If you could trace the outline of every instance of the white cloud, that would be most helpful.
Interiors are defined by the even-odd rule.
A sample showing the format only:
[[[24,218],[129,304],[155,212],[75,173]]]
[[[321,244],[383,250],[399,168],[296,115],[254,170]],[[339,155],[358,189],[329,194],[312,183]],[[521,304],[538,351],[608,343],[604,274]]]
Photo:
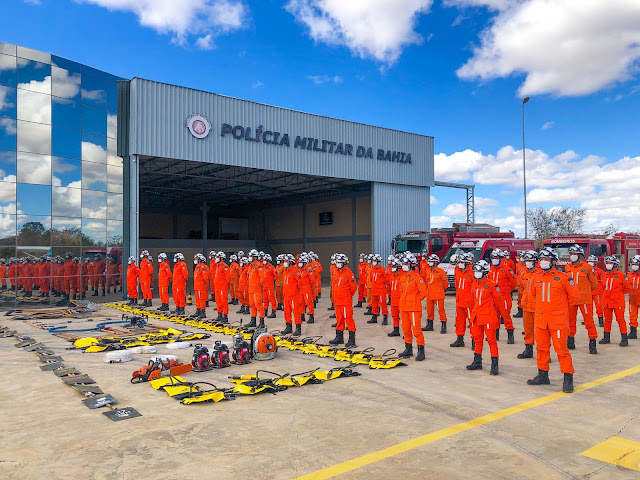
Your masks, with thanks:
[[[496,199],[476,196],[474,200],[474,204],[476,209],[481,209],[499,206],[501,204]]]
[[[430,220],[431,227],[434,228],[450,227],[452,223],[452,218],[447,216],[443,215],[441,216],[432,216]]]
[[[455,6],[460,8],[477,7],[486,7],[491,10],[502,10],[516,3],[519,0],[444,0],[444,6]]]
[[[541,130],[547,130],[553,128],[553,127],[555,124],[556,123],[552,121],[548,121],[541,126]]]
[[[252,88],[255,89],[260,87],[264,85],[264,83],[262,81],[258,80],[252,84]]]
[[[548,94],[559,96],[576,96],[587,95],[631,78],[636,71],[637,62],[640,58],[640,2],[633,0],[604,1],[600,0],[515,0],[511,1],[489,0],[450,0],[446,3],[461,6],[487,6],[499,12],[480,37],[480,45],[474,49],[472,58],[457,71],[459,78],[488,80],[515,75],[526,75],[525,81],[519,88],[519,95]]]
[[[451,217],[466,217],[466,206],[459,203],[454,203],[449,205],[443,210],[442,214]]]
[[[439,204],[439,202],[437,198],[435,196],[431,195],[430,198],[430,203],[431,205],[435,205]]]
[[[213,38],[217,35],[240,29],[244,26],[248,16],[248,9],[242,1],[237,0],[83,0],[77,0],[81,2],[93,4],[112,10],[130,12],[135,13],[141,25],[153,29],[159,33],[173,35],[172,41],[180,45],[186,44],[189,35],[199,36],[195,43],[198,48],[208,49],[213,47]]]
[[[434,0],[289,0],[284,8],[307,28],[310,36],[314,41],[328,44],[346,46],[353,54],[363,58],[371,58],[388,65],[393,64],[399,57],[406,46],[423,42],[422,38],[414,29],[419,15],[428,12]]]
[[[337,84],[343,83],[342,77],[336,75],[332,77],[327,75],[310,75],[306,77],[314,83],[314,84],[319,85],[332,82],[332,83]]]

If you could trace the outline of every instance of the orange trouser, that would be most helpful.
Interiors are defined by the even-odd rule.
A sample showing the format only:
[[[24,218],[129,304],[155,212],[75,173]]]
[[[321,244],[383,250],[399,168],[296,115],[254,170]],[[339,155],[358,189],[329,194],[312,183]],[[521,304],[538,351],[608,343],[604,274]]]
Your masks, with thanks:
[[[137,285],[133,286],[129,285],[127,285],[127,290],[129,298],[133,299],[137,299],[138,297],[138,292]]]
[[[435,306],[437,305],[439,317],[441,322],[447,322],[447,319],[444,302],[444,299],[437,300],[433,300],[427,299],[426,303],[427,319],[431,320],[435,320]]]
[[[550,351],[551,341],[553,341],[553,347],[556,352],[562,373],[569,373],[573,374],[575,372],[572,363],[572,358],[567,345],[567,341],[569,330],[569,325],[559,330],[553,329],[549,327],[542,328],[538,327],[535,328],[535,341],[537,345],[537,365],[539,370],[549,371]]]
[[[289,324],[293,323],[297,324],[302,324],[300,315],[297,313],[298,309],[298,300],[293,298],[284,299],[284,314],[285,322]]]
[[[378,314],[381,306],[383,315],[388,315],[388,312],[386,298],[386,294],[380,295],[372,295],[372,313],[376,315]]]
[[[577,328],[577,312],[579,307],[582,314],[586,328],[588,332],[588,336],[591,340],[597,338],[597,332],[593,318],[593,305],[583,305],[569,305],[569,315],[570,327],[569,336],[575,336]]]
[[[196,308],[199,309],[204,310],[206,307],[206,303],[208,299],[208,288],[204,288],[206,289],[201,289],[195,290],[195,298]]]
[[[399,327],[400,323],[400,315],[399,306],[396,306],[392,305],[391,308],[391,314],[393,321],[393,326],[395,327]]]
[[[238,298],[241,305],[248,307],[249,305],[249,298],[248,293],[244,290],[238,290]]]
[[[223,315],[228,315],[229,311],[229,297],[228,292],[226,288],[221,289],[215,289],[215,301],[217,308],[218,312]]]
[[[166,287],[159,287],[159,291],[160,299],[162,304],[169,304],[169,291],[168,286]]]
[[[273,309],[274,311],[277,307],[276,301],[275,292],[273,288],[267,288],[263,289],[263,296],[265,312],[269,308],[269,304],[271,304],[272,311]]]
[[[112,287],[114,288],[114,292],[115,291],[116,285],[116,279],[114,275],[109,275],[107,278],[107,283],[106,288],[109,289]]]
[[[174,283],[172,291],[172,294],[175,305],[182,308],[186,307],[186,291],[185,287],[177,286]]]
[[[523,323],[525,335],[524,338],[524,344],[529,345],[533,345],[535,340],[535,334],[534,324],[535,312],[523,311]]]
[[[631,305],[630,303],[629,308],[630,326],[638,328],[638,320],[639,306],[637,305]]]
[[[603,317],[604,316],[602,302],[601,304],[602,296],[600,295],[593,295],[592,297],[594,306],[595,306],[596,315],[599,317]]]
[[[147,300],[151,300],[152,298],[151,287],[151,283],[145,283],[147,282],[143,283],[140,283],[140,286],[142,293],[143,298]]]
[[[315,314],[314,310],[313,299],[312,293],[300,293],[298,301],[298,314],[305,314],[305,306],[306,310],[309,314]]]
[[[350,332],[356,332],[356,328],[353,316],[353,307],[350,303],[350,305],[335,306],[336,317],[337,323],[336,330],[344,331],[346,325],[346,329]]]
[[[229,283],[229,285],[230,295],[232,300],[238,298],[239,285],[239,281],[233,281]]]
[[[421,311],[401,311],[402,327],[404,335],[404,342],[411,345],[413,341],[413,337],[415,337],[417,345],[425,346],[424,336],[421,327]]]
[[[513,322],[511,316],[512,305],[512,301],[511,292],[507,295],[503,295],[504,301],[504,306],[505,310],[508,314],[508,317],[504,318],[505,329],[509,330],[514,329]],[[500,328],[498,324],[498,329]]]
[[[64,281],[65,291],[66,294],[75,294],[76,292],[76,287],[74,279],[70,277],[65,277]],[[137,298],[137,290],[136,292],[136,297],[131,297],[133,298]]]
[[[470,329],[471,335],[474,341],[474,353],[481,355],[483,351],[484,338],[486,334],[488,346],[489,345],[491,357],[499,357],[498,346],[496,339],[496,329],[498,325],[494,323],[486,324],[482,324],[474,323]]]
[[[467,324],[470,323],[471,308],[461,307],[456,306],[455,328],[455,332],[457,336],[464,336],[467,328]]]
[[[372,303],[372,294],[371,289],[372,288],[368,287],[366,289],[366,300],[368,305],[371,305]]]
[[[40,285],[42,293],[46,294],[49,293],[51,283],[51,279],[48,277],[42,279],[42,281]],[[6,280],[4,284],[6,285]]]
[[[359,283],[358,286],[358,302],[360,302],[364,301],[366,288],[366,284],[364,283]]]
[[[619,326],[621,334],[627,334],[627,327],[626,322],[624,316],[624,307],[612,308],[604,307],[604,332],[611,332],[612,322],[614,314],[617,322]]]
[[[264,306],[262,298],[262,292],[250,292],[249,295],[250,314],[253,317],[259,316],[259,318],[264,318]]]
[[[312,290],[312,297],[314,300],[316,299],[318,294],[317,285],[314,283],[313,282],[311,286]]]
[[[101,286],[103,290],[105,287],[105,276],[103,275],[97,275],[99,276],[94,276],[95,281],[94,286],[95,289],[98,289],[100,285]]]
[[[282,304],[283,302],[283,286],[276,286],[275,288],[275,292],[276,300],[277,304]]]

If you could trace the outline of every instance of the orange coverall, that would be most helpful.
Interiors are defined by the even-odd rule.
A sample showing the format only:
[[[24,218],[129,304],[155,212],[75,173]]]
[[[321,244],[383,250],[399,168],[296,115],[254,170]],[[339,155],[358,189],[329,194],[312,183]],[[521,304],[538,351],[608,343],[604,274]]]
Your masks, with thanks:
[[[400,327],[400,309],[399,309],[401,293],[400,288],[400,281],[403,273],[399,268],[398,271],[389,273],[387,277],[388,284],[390,289],[391,307],[391,314],[393,322],[394,327]]]
[[[300,294],[299,285],[301,282],[301,272],[293,265],[283,269],[283,287],[284,313],[285,323],[292,324],[292,318],[296,325],[302,323],[300,315],[295,314],[298,310],[298,305]]]
[[[424,336],[421,327],[422,300],[427,297],[427,289],[424,281],[417,271],[413,270],[408,272],[403,273],[400,278],[400,291],[401,293],[399,305],[405,344],[412,344],[414,335],[417,345],[425,346]]]
[[[463,270],[457,267],[455,269],[456,306],[455,329],[456,336],[464,336],[467,328],[467,324],[471,325],[471,312],[474,306],[474,300],[473,287],[475,283],[473,269],[469,266]]]
[[[41,287],[41,293],[45,294],[45,295],[49,294],[51,283],[51,262],[52,261],[48,260],[41,265],[41,271],[40,271],[42,279],[40,287]]]
[[[208,298],[209,284],[209,268],[206,263],[200,263],[194,267],[194,289],[196,305],[196,309],[203,310],[206,308],[206,303]]]
[[[598,284],[597,288],[592,292],[592,297],[593,303],[595,307],[596,315],[598,318],[604,317],[604,312],[602,304],[603,287],[601,283],[601,278],[604,271],[600,268],[594,265],[593,270],[594,274],[595,273]]]
[[[386,296],[387,291],[386,284],[386,269],[380,265],[371,266],[369,270],[369,276],[371,287],[371,297],[372,301],[371,304],[372,308],[371,312],[375,315],[378,315],[381,306],[383,315],[388,315]]]
[[[106,264],[103,260],[99,260],[94,262],[94,272],[95,288],[97,291],[101,285],[103,291],[105,288],[105,273],[106,267],[105,269]]]
[[[312,269],[308,264],[301,268],[300,269],[299,290],[298,309],[297,313],[300,315],[304,314],[306,309],[309,314],[314,314],[313,295],[313,288],[312,286],[315,281]]]
[[[248,287],[248,273],[249,265],[243,265],[239,267],[239,272],[238,297],[242,306],[249,307],[249,297],[247,289]]]
[[[366,268],[367,264],[366,261],[363,261],[358,264],[357,270],[358,272],[358,302],[363,302],[365,298],[366,288]]]
[[[186,286],[189,275],[187,267],[185,262],[183,260],[176,262],[173,272],[173,279],[172,294],[176,307],[180,307],[182,308],[186,307]]]
[[[321,274],[323,270],[322,265],[319,261],[315,260],[313,261],[314,271],[316,276],[315,281],[316,279],[316,299],[321,293],[322,285]]]
[[[127,271],[127,289],[128,295],[130,299],[138,299],[138,282],[139,270],[138,266],[134,264],[129,264]]]
[[[106,287],[109,292],[112,286],[115,293],[116,289],[118,272],[118,266],[114,263],[109,262],[107,265],[107,282]],[[91,275],[87,272],[88,278],[91,278]]]
[[[564,273],[552,268],[546,271],[540,270],[532,279],[533,284],[532,295],[535,299],[536,310],[535,315],[535,341],[537,345],[537,365],[539,370],[549,371],[550,347],[552,341],[557,355],[562,373],[574,373],[571,354],[567,346],[567,339],[570,329],[568,313],[568,307],[570,303],[578,301],[580,294],[575,282]]]
[[[229,286],[231,299],[235,304],[235,300],[239,298],[238,296],[239,284],[240,272],[240,268],[238,262],[232,261],[229,266],[230,278]]]
[[[275,279],[275,291],[276,301],[278,305],[284,304],[283,297],[283,287],[284,277],[283,275],[284,267],[281,263],[275,267],[276,272]]]
[[[534,322],[536,306],[536,300],[532,292],[534,278],[541,270],[535,266],[532,270],[528,270],[525,265],[525,271],[520,274],[519,281],[519,289],[521,302],[521,306],[523,310],[523,323],[525,335],[524,340],[524,345],[533,345],[535,341],[535,333]]]
[[[503,315],[505,327],[508,330],[514,329],[513,322],[511,317],[512,303],[512,298],[511,293],[516,285],[515,273],[510,269],[503,260],[498,266],[491,265],[489,275],[489,279],[498,286],[504,300],[503,309],[507,316]]]
[[[147,258],[143,258],[140,263],[140,274],[139,278],[143,299],[148,300],[152,300],[151,283],[152,285],[153,267],[152,262]]]
[[[276,274],[276,268],[271,264],[267,262],[266,264],[263,264],[264,272],[264,279],[263,294],[264,306],[265,312],[268,311],[269,305],[271,304],[272,311],[275,311],[277,307],[275,293],[275,289],[274,285]]]
[[[640,306],[640,272],[635,272],[631,271],[627,276],[631,289],[629,293],[629,308],[630,326],[638,328],[638,314]]]
[[[1,263],[3,264],[0,264],[0,286],[2,286],[6,287],[7,285],[7,278],[6,280],[7,274],[7,268],[5,263]]]
[[[336,330],[344,332],[345,328],[350,332],[356,332],[356,327],[353,316],[353,296],[358,289],[353,272],[348,267],[344,266],[340,270],[337,267],[332,279],[332,289],[334,293],[334,303],[336,315]]]
[[[447,322],[447,318],[444,304],[445,292],[449,285],[447,276],[444,270],[436,266],[432,267],[426,264],[419,274],[424,279],[427,286],[427,297],[426,307],[428,320],[435,320],[435,308],[437,304],[439,317],[441,322]]]
[[[158,267],[158,284],[160,299],[162,304],[169,304],[169,285],[171,281],[172,277],[172,273],[168,261],[162,261]]]
[[[250,311],[252,317],[256,317],[258,315],[261,319],[265,317],[264,310],[264,306],[262,298],[262,294],[265,276],[263,265],[255,261],[248,266],[248,288]]]
[[[577,312],[579,308],[581,311],[588,334],[589,339],[597,339],[597,332],[593,318],[593,313],[592,292],[598,287],[598,281],[591,265],[581,260],[577,265],[570,263],[565,266],[565,273],[569,275],[577,286],[580,294],[577,304],[569,304],[570,337],[575,336],[577,328]]]
[[[474,342],[474,353],[481,355],[483,351],[484,337],[486,336],[490,351],[491,357],[499,357],[499,352],[496,337],[496,331],[500,323],[498,312],[502,310],[501,306],[503,299],[499,288],[490,280],[486,276],[480,280],[476,279],[472,289],[474,304],[471,314],[471,332]]]
[[[631,292],[632,287],[624,273],[616,270],[604,271],[601,278],[601,284],[603,287],[603,299],[602,303],[604,310],[604,332],[611,332],[612,321],[614,314],[620,329],[620,334],[627,334],[627,328],[626,321],[624,317],[625,307],[625,299],[624,294]]]
[[[217,267],[220,264],[216,263],[216,258],[212,258],[209,265],[209,277],[208,275],[209,280],[209,284],[208,288],[210,289],[212,298],[210,299],[215,302],[215,278]]]
[[[214,282],[215,294],[215,300],[219,314],[228,315],[229,311],[229,286],[231,271],[230,273],[230,268],[224,261],[220,261],[216,266]]]
[[[64,262],[64,282],[65,292],[67,295],[76,294],[74,277],[75,273],[75,266],[73,260],[69,259]]]

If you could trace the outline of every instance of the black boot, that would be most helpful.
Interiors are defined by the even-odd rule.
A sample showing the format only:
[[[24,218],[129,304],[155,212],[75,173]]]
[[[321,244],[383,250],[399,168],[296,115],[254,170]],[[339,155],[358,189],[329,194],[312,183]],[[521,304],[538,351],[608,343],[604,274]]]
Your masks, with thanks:
[[[305,322],[305,315],[303,314],[301,314],[301,321],[304,322]]]
[[[150,307],[154,305],[152,305],[152,301],[150,298],[147,303],[147,307]]]
[[[475,339],[472,338],[471,341],[471,348],[474,352],[475,348]]]
[[[525,344],[525,350],[521,353],[516,356],[520,359],[533,358],[533,345],[527,344]]]
[[[387,337],[398,337],[400,336],[399,327],[393,327],[393,331],[387,335],[389,336]]]
[[[264,318],[260,318],[259,320],[259,324],[258,327],[261,328],[265,327],[265,320]]]
[[[301,324],[297,324],[295,330],[293,334],[293,336],[301,336]]]
[[[628,345],[628,335],[626,334],[621,334],[621,341],[619,344],[620,347],[627,347]]]
[[[271,312],[271,314],[266,318],[276,318],[276,312],[273,308]]]
[[[509,344],[513,344],[515,343],[514,336],[514,329],[508,329],[507,332],[508,336],[508,340],[507,343]]]
[[[425,359],[425,346],[423,345],[418,345],[417,348],[418,353],[417,354],[415,360],[416,361],[424,361]]]
[[[571,350],[575,349],[575,337],[571,336],[570,335],[567,339],[567,347],[570,351]]]
[[[573,374],[569,373],[565,373],[564,375],[563,388],[563,392],[566,393],[573,393],[574,389],[573,380]]]
[[[384,313],[382,323],[380,324],[384,325],[388,325],[388,316],[389,315],[385,314]]]
[[[362,308],[363,304],[362,305],[362,301],[358,301],[356,305],[353,307],[358,308]]]
[[[209,300],[207,301],[214,302],[215,302],[215,295],[213,294],[211,294]]]
[[[446,334],[447,332],[447,322],[442,322],[441,320],[441,327],[440,334]]]
[[[548,375],[548,371],[546,371],[538,369],[538,375],[532,379],[528,380],[527,383],[529,385],[549,385],[550,381]]]
[[[388,298],[387,303],[387,305],[391,305],[391,298]]]
[[[482,363],[482,355],[480,354],[474,353],[474,359],[472,363],[472,364],[466,366],[467,371],[468,370],[478,370],[483,368]]]
[[[103,298],[105,296],[106,296],[105,290],[103,288],[102,293]]]
[[[126,305],[128,306],[132,306],[133,304],[133,300],[131,297],[129,301]]]
[[[220,312],[218,312],[218,314],[215,320],[218,321],[222,320],[222,313]]]
[[[286,327],[285,330],[282,331],[283,336],[284,335],[293,333],[292,324],[290,323],[286,323]]]
[[[335,310],[335,308],[333,304],[333,302],[330,307],[329,306],[328,310],[331,311]]]
[[[522,308],[518,307],[518,309],[517,313],[512,317],[517,318],[522,318],[523,316],[523,312]]]
[[[369,316],[373,315],[372,311],[372,307],[370,306],[365,310],[364,315]]]
[[[598,352],[597,353],[596,339],[590,339],[589,342],[589,353],[592,354],[597,354]]]
[[[490,375],[497,375],[499,374],[499,370],[498,363],[499,357],[491,357],[491,364]]]
[[[95,290],[93,294],[91,295],[94,296],[99,296],[99,294],[98,290]]]
[[[433,325],[433,320],[427,320],[426,326],[421,329],[424,331],[432,331],[434,330]]]
[[[329,344],[334,345],[339,345],[344,344],[344,331],[336,330],[336,336],[333,340],[329,341]]]
[[[355,333],[357,332],[348,331],[349,337],[347,342],[345,345],[346,348],[353,348],[357,347],[355,340]]]
[[[307,322],[308,324],[312,324],[316,322],[315,321],[314,314],[309,314],[309,317]]]
[[[604,317],[598,317],[599,325],[600,327],[604,327]]]
[[[498,329],[500,328],[496,329],[496,341],[499,340],[500,334],[500,329]]]
[[[451,345],[450,343],[450,347],[465,347],[464,336],[460,335],[458,335],[456,341],[454,341]]]
[[[282,311],[284,308],[282,304],[278,304],[276,310],[278,310]]]
[[[335,324],[334,322],[331,326],[332,328],[336,328],[337,326],[337,321]],[[329,317],[332,318],[334,317]]]
[[[377,314],[373,314],[371,319],[370,319],[366,322],[369,324],[373,324],[377,323]]]
[[[200,311],[197,317],[195,318],[202,319],[206,318],[206,313],[205,309],[200,309]]]
[[[134,305],[138,305],[138,298],[134,298]]]
[[[241,306],[240,310],[236,312],[238,314],[242,314],[246,313],[244,311],[244,306]]]
[[[227,314],[224,314],[220,322],[221,323],[225,324],[229,323],[228,316]]]
[[[194,312],[191,316],[190,314],[190,318],[198,318],[200,314],[201,310],[200,309],[196,309],[195,314]]]
[[[604,332],[604,335],[603,338],[597,343],[602,344],[610,344],[610,332]]]
[[[256,327],[256,318],[255,316],[251,316],[250,321],[247,325],[247,327]]]
[[[398,355],[399,358],[409,358],[413,356],[413,347],[411,343],[405,343],[405,350]]]
[[[637,339],[637,327],[635,327],[631,326],[627,337],[629,339]]]

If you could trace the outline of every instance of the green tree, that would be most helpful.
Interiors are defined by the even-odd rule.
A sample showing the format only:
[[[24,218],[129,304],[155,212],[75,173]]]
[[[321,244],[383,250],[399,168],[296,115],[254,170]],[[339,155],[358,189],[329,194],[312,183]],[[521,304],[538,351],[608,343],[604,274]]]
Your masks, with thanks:
[[[586,209],[563,206],[564,207],[553,207],[549,209],[541,208],[527,210],[527,219],[531,238],[535,240],[538,247],[541,247],[543,241],[552,237],[575,234],[581,232],[584,224],[584,218],[586,214]]]

